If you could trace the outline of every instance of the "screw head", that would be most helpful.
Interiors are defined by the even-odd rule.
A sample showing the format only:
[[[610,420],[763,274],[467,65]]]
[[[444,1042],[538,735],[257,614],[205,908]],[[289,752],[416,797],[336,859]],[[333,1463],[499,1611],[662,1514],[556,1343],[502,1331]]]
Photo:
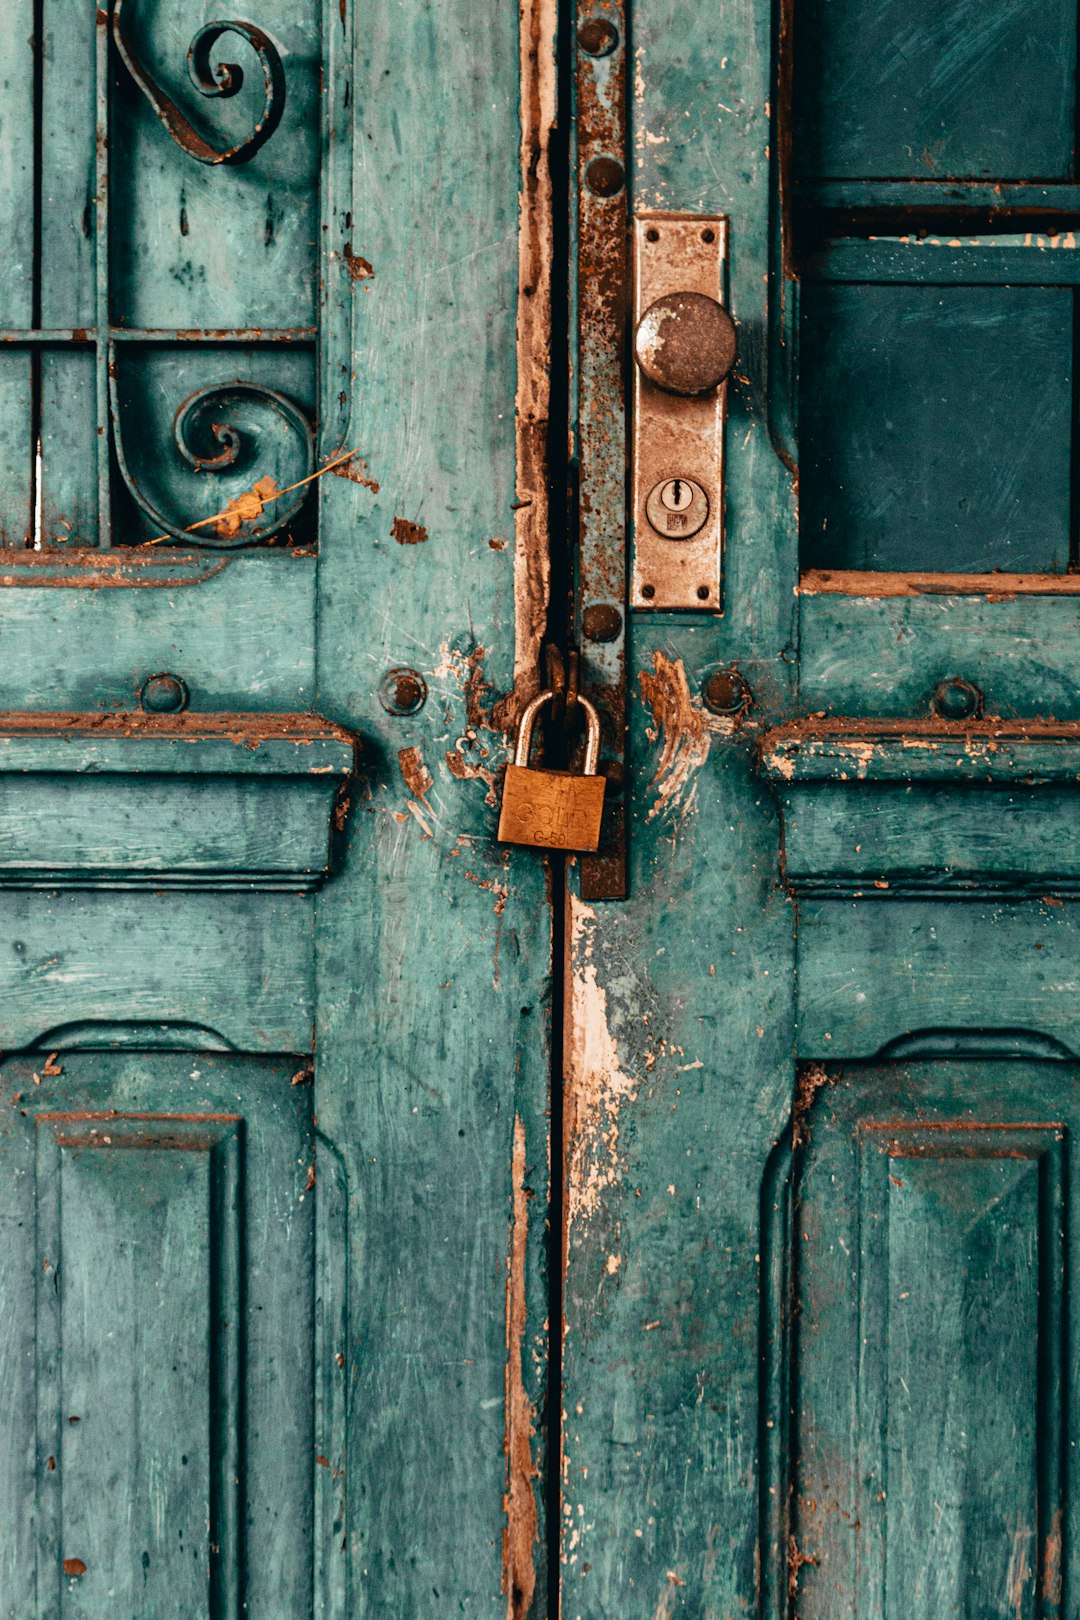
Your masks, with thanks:
[[[961,721],[975,718],[982,713],[984,701],[983,692],[976,686],[962,677],[951,677],[940,682],[931,700],[932,711],[940,718],[949,721]]]
[[[622,164],[612,157],[600,156],[592,160],[588,165],[585,172],[586,184],[593,193],[604,198],[609,198],[618,194],[623,188],[625,176]]]
[[[589,56],[600,57],[609,55],[619,43],[619,35],[617,29],[607,18],[593,17],[582,23],[577,36],[580,48]]]
[[[142,685],[139,695],[140,705],[144,712],[161,714],[178,713],[187,707],[189,700],[189,692],[185,682],[179,676],[162,672],[150,676]]]
[[[617,638],[622,628],[622,616],[618,609],[609,604],[591,604],[584,612],[582,621],[585,637],[594,642],[611,642]]]
[[[733,668],[715,670],[705,681],[702,694],[705,705],[711,712],[718,715],[730,716],[740,713],[750,704],[750,693],[746,681],[738,670]]]
[[[422,708],[427,698],[426,684],[419,672],[407,667],[395,667],[385,672],[378,690],[379,701],[386,712],[399,717],[414,714]]]

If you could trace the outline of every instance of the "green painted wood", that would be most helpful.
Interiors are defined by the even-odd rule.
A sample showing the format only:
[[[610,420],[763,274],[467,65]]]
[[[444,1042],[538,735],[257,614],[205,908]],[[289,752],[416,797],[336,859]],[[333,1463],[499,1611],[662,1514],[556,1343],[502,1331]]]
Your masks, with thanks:
[[[354,740],[335,728],[298,716],[239,718],[139,715],[0,717],[0,884],[80,887],[315,888],[330,869],[331,821],[342,786],[354,769]]]
[[[1074,177],[1076,9],[1068,0],[1033,0],[987,9],[973,0],[946,0],[914,10],[896,0],[870,6],[855,0],[798,0],[794,8],[796,54],[795,161],[801,173],[827,178],[857,176],[894,178],[925,177],[1064,179]]]
[[[795,524],[791,478],[770,444],[766,360],[770,288],[769,171],[772,19],[767,6],[710,9],[639,0],[632,13],[631,208],[723,213],[730,217],[730,297],[740,336],[739,379],[727,396],[725,616],[641,614],[629,621],[630,897],[618,903],[571,901],[565,1111],[567,1181],[564,1377],[563,1615],[569,1620],[755,1614],[784,1551],[759,1535],[759,1279],[761,1178],[773,1142],[782,1129],[792,1089],[793,914],[779,881],[778,827],[772,794],[756,777],[751,739],[704,709],[701,684],[718,665],[739,664],[765,724],[787,713],[794,660]]]
[[[285,712],[310,708],[314,691],[314,558],[280,553],[213,554],[192,564],[164,562],[159,549],[140,553],[124,568],[87,559],[14,563],[0,625],[0,708],[57,710],[132,709],[145,678],[165,670],[180,676],[189,688],[192,711]]]
[[[279,130],[248,164],[223,170],[184,158],[164,131],[147,102],[121,69],[114,77],[112,100],[115,180],[112,195],[112,315],[117,325],[149,328],[310,327],[314,324],[318,253],[319,75],[322,6],[319,0],[260,0],[254,22],[275,40],[286,64],[286,108]],[[191,86],[186,58],[194,33],[209,17],[194,13],[186,0],[142,0],[130,6],[132,39],[147,69],[202,131],[227,141],[242,138],[257,123],[263,104],[263,75],[249,46],[232,38],[217,59],[239,61],[245,72],[245,85],[234,98],[205,101]]]
[[[131,894],[24,890],[7,894],[0,910],[0,1004],[3,1008],[3,1045],[15,1051],[45,1033],[85,1024],[135,1023],[153,1032],[157,1025],[175,1024],[203,1032],[210,1031],[218,1042],[244,1052],[311,1051],[313,1017],[311,899],[298,895]]]
[[[792,1496],[798,1611],[822,1616],[975,1613],[985,1617],[1065,1614],[1076,1564],[1069,1537],[1076,1511],[1066,1490],[1066,1393],[1079,1350],[1065,1305],[1068,1276],[1078,1260],[1070,1138],[1076,1127],[1076,1073],[1072,1065],[982,1061],[844,1067],[821,1085],[807,1118],[795,1190],[794,1287],[800,1302],[795,1349],[799,1392]]]
[[[1071,525],[1072,294],[1064,289],[806,286],[801,297],[800,396],[802,565],[825,568],[937,570],[941,572],[1062,571],[1068,563]]]
[[[1005,890],[1042,896],[1051,884],[1055,893],[1076,894],[1080,868],[1075,850],[1076,788],[1035,790],[967,787],[961,783],[912,791],[906,783],[864,786],[833,792],[815,788],[789,790],[781,795],[784,826],[784,873],[789,884],[799,892],[864,895],[887,890],[914,893],[931,890],[965,893]]]
[[[0,1556],[0,1613],[100,1617],[124,1609],[151,1617],[248,1611],[284,1617],[305,1612],[311,1580],[311,1479],[316,1465],[312,1432],[314,1201],[308,1181],[315,1155],[311,1085],[293,1084],[303,1060],[200,1053],[68,1051],[7,1059],[3,1065],[0,1200],[7,1237],[0,1266],[5,1315],[0,1502],[11,1530]]]
[[[1080,661],[1077,657],[1080,601],[1010,596],[1006,587],[1001,596],[959,596],[947,586],[912,596],[885,599],[866,596],[803,596],[800,606],[800,671],[806,712],[827,710],[839,716],[928,717],[931,699],[939,681],[960,672],[984,692],[988,712],[1011,719],[1054,718],[1063,721],[1080,718]]]
[[[1075,988],[1080,979],[1080,942],[1075,904],[1054,894],[1054,875],[1047,873],[1048,897],[1036,901],[1008,900],[963,902],[876,899],[860,901],[802,900],[799,910],[799,1054],[806,1059],[871,1058],[890,1045],[927,1031],[1018,1031],[1055,1042],[1059,1050],[1074,1052],[1080,1047],[1075,1018]]]
[[[372,488],[332,478],[321,481],[318,710],[364,737],[363,781],[342,841],[342,870],[318,897],[318,1124],[340,1153],[349,1199],[351,1319],[326,1453],[346,1474],[319,1533],[337,1564],[339,1614],[398,1620],[429,1614],[550,1615],[540,1494],[555,1414],[546,1409],[551,917],[543,858],[496,845],[497,773],[507,754],[499,706],[514,684],[515,348],[519,139],[517,10],[408,0],[399,8],[354,13],[358,150],[350,244],[374,272],[352,282],[355,313],[351,440],[367,464]],[[383,671],[404,664],[419,670],[431,695],[417,715],[394,719],[377,700]],[[423,526],[415,545],[394,538],[395,519]],[[507,1324],[508,1268],[518,1315]],[[538,22],[537,51],[552,47],[546,24]]]

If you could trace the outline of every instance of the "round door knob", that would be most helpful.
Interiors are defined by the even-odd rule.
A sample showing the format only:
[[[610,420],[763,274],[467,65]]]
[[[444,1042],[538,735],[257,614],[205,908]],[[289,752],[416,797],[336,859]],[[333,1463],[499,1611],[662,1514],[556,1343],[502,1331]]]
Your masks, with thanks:
[[[636,360],[646,377],[661,389],[677,395],[692,396],[708,393],[727,379],[734,365],[736,354],[736,328],[729,313],[716,300],[702,293],[682,292],[664,296],[650,305],[639,321],[635,341]]]

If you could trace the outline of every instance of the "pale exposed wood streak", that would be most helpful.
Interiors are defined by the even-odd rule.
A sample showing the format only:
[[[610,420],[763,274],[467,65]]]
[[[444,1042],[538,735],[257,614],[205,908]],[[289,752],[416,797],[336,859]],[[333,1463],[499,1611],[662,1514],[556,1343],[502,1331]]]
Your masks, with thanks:
[[[803,595],[836,594],[878,598],[940,594],[985,596],[992,600],[1007,600],[1018,595],[1080,595],[1080,574],[1061,575],[1022,573],[959,573],[862,571],[858,570],[807,570],[800,578],[799,593]]]
[[[507,1352],[505,1382],[507,1485],[504,1501],[506,1520],[503,1536],[503,1590],[507,1598],[507,1620],[524,1620],[530,1611],[536,1583],[535,1558],[539,1535],[538,1511],[533,1482],[539,1476],[530,1447],[536,1424],[536,1413],[525,1387],[522,1364],[527,1326],[526,1272],[528,1243],[529,1193],[525,1185],[526,1161],[525,1127],[520,1115],[515,1115],[512,1156],[513,1207],[508,1248],[506,1295],[506,1332]]]

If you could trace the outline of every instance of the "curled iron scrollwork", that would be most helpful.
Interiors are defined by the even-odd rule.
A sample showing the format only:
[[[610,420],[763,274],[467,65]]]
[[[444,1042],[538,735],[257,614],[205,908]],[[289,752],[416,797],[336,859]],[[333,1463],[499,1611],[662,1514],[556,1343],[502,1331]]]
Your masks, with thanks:
[[[113,385],[113,427],[117,462],[128,490],[159,534],[189,546],[229,549],[268,542],[297,516],[307,496],[316,458],[313,429],[303,409],[275,388],[239,380],[205,387],[185,398],[175,412],[172,431],[174,449],[192,474],[213,474],[193,504],[210,511],[184,523],[171,519],[162,508],[161,487],[171,482],[161,468],[133,469],[125,453],[115,381]],[[178,498],[174,488],[166,490],[172,502]]]
[[[242,38],[257,55],[266,85],[263,113],[248,137],[223,150],[215,148],[196,130],[179,107],[160,88],[138,58],[125,25],[124,10],[126,0],[113,0],[111,23],[113,40],[120,58],[170,136],[189,156],[207,165],[240,165],[250,160],[271,137],[282,120],[286,96],[285,74],[279,51],[268,35],[254,24],[238,20],[214,20],[197,31],[188,50],[188,68],[193,85],[204,97],[231,97],[243,87],[244,72],[239,64],[213,61],[214,48],[228,34]]]

